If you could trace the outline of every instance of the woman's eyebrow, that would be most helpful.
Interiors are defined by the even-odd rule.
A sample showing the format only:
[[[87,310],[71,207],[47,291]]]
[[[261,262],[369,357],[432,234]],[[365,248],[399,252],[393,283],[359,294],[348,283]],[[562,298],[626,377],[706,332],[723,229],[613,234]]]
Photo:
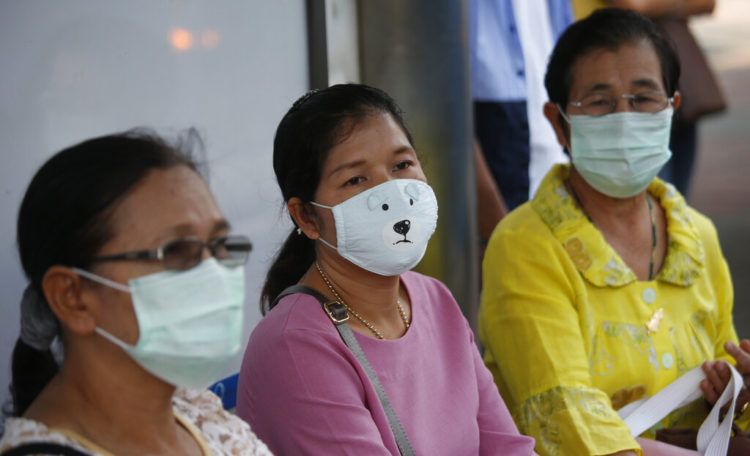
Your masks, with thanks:
[[[197,227],[191,223],[181,223],[183,224],[176,225],[170,228],[159,236],[158,239],[161,243],[167,240],[182,238],[195,235]],[[220,218],[215,221],[211,229],[211,235],[224,231],[228,231],[232,228],[230,224],[225,218]]]
[[[365,160],[361,159],[353,161],[349,162],[346,162],[336,167],[329,175],[329,177],[332,176],[337,173],[346,169],[354,168],[358,166],[360,166],[365,163]]]
[[[366,160],[362,159],[358,159],[350,162],[346,162],[336,167],[329,175],[329,177],[334,175],[337,173],[347,169],[355,168],[362,165],[366,163]],[[394,155],[399,155],[401,154],[414,152],[412,147],[407,145],[403,145],[396,148],[393,152]]]
[[[404,145],[406,146],[401,146],[394,150],[393,154],[396,155],[400,155],[402,154],[415,152],[413,148],[409,146]]]
[[[231,225],[227,220],[222,218],[222,219],[216,221],[212,230],[212,233],[222,232],[223,231],[227,231],[225,232],[231,231]]]
[[[612,90],[612,85],[607,83],[603,83],[599,82],[600,83],[595,83],[585,89],[584,93],[585,93],[600,91]]]
[[[658,82],[654,81],[653,79],[647,78],[641,78],[631,82],[631,86],[634,86],[640,88],[645,88],[655,90],[661,90],[661,87]]]

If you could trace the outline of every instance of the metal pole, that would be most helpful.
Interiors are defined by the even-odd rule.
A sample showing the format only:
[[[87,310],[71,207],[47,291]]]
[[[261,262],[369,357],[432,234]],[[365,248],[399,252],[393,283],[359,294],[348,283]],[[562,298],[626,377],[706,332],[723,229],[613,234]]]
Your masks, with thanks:
[[[443,280],[453,293],[471,324],[475,327],[479,296],[479,274],[476,211],[476,189],[472,147],[472,116],[469,80],[468,27],[468,6],[466,0],[359,0],[360,63],[362,82],[381,88],[391,94],[405,111],[406,121],[414,136],[417,148],[439,201],[439,215],[438,228],[425,258],[418,268],[423,272]]]
[[[326,7],[325,0],[306,0],[306,6],[308,49],[308,60],[310,89],[319,89],[327,87],[329,78],[328,69],[328,65],[326,23]]]

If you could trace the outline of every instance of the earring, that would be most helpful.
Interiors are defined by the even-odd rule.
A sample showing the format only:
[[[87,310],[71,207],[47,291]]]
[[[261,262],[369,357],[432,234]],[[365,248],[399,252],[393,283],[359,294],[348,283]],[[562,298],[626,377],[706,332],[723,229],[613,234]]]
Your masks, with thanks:
[[[301,236],[302,232],[301,228],[297,228],[296,231],[299,236],[300,234]]]

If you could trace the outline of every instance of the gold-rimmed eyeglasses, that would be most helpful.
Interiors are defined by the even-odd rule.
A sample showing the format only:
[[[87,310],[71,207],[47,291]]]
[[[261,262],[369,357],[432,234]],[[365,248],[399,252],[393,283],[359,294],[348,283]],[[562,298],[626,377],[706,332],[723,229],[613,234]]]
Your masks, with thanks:
[[[598,93],[590,94],[578,101],[570,101],[568,105],[578,108],[586,115],[593,116],[601,116],[610,114],[616,111],[619,99],[623,98],[627,100],[632,111],[643,113],[656,113],[665,109],[674,102],[674,98],[666,96],[664,93],[656,91],[651,91],[632,94],[623,94],[619,96]]]

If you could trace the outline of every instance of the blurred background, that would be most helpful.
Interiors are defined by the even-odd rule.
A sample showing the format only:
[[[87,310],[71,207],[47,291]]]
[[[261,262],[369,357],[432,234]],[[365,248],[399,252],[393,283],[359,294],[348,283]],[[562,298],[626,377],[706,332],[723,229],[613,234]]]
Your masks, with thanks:
[[[719,0],[713,16],[694,19],[692,29],[704,48],[723,85],[729,104],[729,112],[713,117],[708,117],[700,123],[699,153],[691,192],[689,196],[691,204],[712,219],[717,228],[724,253],[729,265],[735,288],[735,324],[740,337],[750,337],[750,3],[746,0]]]
[[[477,202],[472,142],[473,132],[467,22],[468,0],[225,0],[221,2],[190,0],[133,0],[126,2],[85,0],[0,2],[0,160],[0,401],[7,396],[10,354],[19,332],[19,301],[26,283],[18,262],[15,241],[15,221],[20,200],[35,170],[56,151],[90,137],[140,126],[152,127],[169,137],[188,127],[196,127],[204,138],[211,186],[236,231],[250,235],[255,247],[248,268],[247,335],[259,320],[258,295],[267,266],[290,228],[271,168],[273,135],[279,120],[297,98],[311,88],[347,81],[363,82],[386,89],[402,106],[441,204],[439,226],[421,270],[446,281],[471,321],[475,318],[479,294],[479,244],[476,219],[483,209]],[[730,105],[728,112],[701,121],[698,159],[689,202],[714,220],[734,278],[736,326],[741,336],[750,337],[750,153],[750,4],[747,0],[719,0],[714,15],[693,20],[692,27],[720,78]]]

